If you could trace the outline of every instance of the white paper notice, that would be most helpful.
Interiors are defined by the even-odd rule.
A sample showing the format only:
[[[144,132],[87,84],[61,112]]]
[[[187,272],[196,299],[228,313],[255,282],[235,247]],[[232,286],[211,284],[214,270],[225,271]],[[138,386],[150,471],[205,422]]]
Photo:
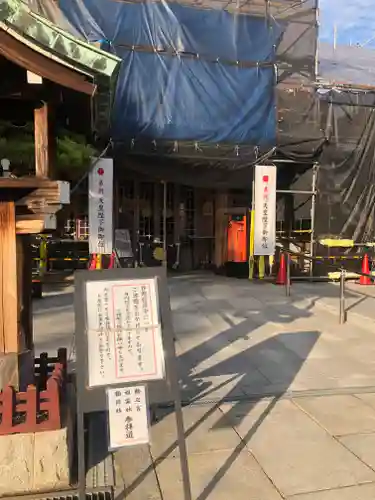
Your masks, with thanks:
[[[109,449],[112,450],[123,447],[149,443],[149,435],[148,416],[146,398],[146,390],[145,386],[127,386],[129,387],[113,388],[107,389],[107,396],[109,417],[108,421],[109,427]]]
[[[164,378],[164,357],[161,328],[158,305],[156,279],[143,279],[141,280],[115,281],[91,281],[86,284],[87,310],[88,364],[88,383],[89,387],[117,384],[123,382],[133,382],[153,380],[159,380]]]

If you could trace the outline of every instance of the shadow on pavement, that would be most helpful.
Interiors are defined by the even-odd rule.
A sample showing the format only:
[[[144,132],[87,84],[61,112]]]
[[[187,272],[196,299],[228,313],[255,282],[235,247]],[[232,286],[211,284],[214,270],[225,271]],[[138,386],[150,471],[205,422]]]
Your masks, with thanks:
[[[319,331],[304,331],[291,333],[281,333],[245,350],[230,358],[202,372],[199,376],[208,376],[218,374],[230,374],[229,381],[237,379],[240,385],[251,381],[251,372],[255,369],[268,374],[272,373],[279,381],[280,392],[272,399],[267,407],[246,435],[240,440],[238,445],[213,477],[208,479],[207,485],[196,500],[205,500],[230,468],[265,419],[270,413],[278,400],[287,390],[317,341],[320,335]],[[205,420],[219,409],[223,415],[213,428],[224,427],[233,427],[234,416],[237,420],[241,415],[246,416],[258,402],[245,397],[236,401],[228,412],[224,414],[221,408],[224,400],[230,395],[230,391],[226,398],[221,398],[211,405],[206,413],[184,432],[186,438],[193,434]],[[178,446],[177,439],[165,449],[163,453],[153,459],[153,464],[141,473],[132,484],[126,485],[124,491],[117,496],[116,500],[122,500],[139,486],[149,473],[155,473],[155,468],[170,456]],[[209,340],[186,353],[181,358],[194,354],[191,358],[198,362],[214,353]],[[248,328],[246,322],[219,334],[219,338],[226,342],[243,334]],[[166,417],[173,409],[165,409],[158,412],[158,420]],[[287,347],[295,342],[299,345],[298,354]],[[206,350],[204,344],[208,344]],[[259,399],[263,398],[260,394]],[[227,382],[221,385],[225,386]]]

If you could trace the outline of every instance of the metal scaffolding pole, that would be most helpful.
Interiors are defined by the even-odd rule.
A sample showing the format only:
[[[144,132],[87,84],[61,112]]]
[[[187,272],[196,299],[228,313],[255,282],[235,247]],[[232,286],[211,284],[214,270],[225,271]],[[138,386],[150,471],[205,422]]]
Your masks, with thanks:
[[[317,179],[319,163],[315,163],[313,167],[312,176],[312,186],[311,190],[297,190],[289,189],[276,190],[276,194],[290,194],[311,195],[312,199],[311,208],[311,224],[310,247],[310,252],[309,256],[311,257],[310,266],[310,276],[313,276],[313,259],[315,252],[315,216],[316,208],[317,186]]]
[[[276,193],[279,194],[294,194],[309,195],[313,195],[314,193],[314,191],[313,190],[309,191],[305,190],[276,190]]]
[[[317,181],[318,169],[319,165],[317,163],[313,165],[312,180],[312,188],[313,194],[312,192],[311,215],[311,223],[310,246],[310,255],[311,259],[310,264],[310,276],[313,277],[314,266],[314,262],[313,260],[315,252],[315,216],[316,208],[317,186]]]

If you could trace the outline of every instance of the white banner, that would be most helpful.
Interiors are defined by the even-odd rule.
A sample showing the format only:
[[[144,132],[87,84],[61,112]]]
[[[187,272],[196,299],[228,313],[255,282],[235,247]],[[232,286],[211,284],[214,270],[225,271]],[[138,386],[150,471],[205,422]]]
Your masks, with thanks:
[[[102,158],[97,161],[94,159],[95,163],[89,174],[89,225],[90,229],[89,244],[89,249],[90,253],[107,254],[111,254],[113,249],[113,159],[109,158]]]
[[[257,165],[255,168],[255,203],[254,226],[254,255],[265,256],[274,255],[276,243],[276,183],[277,171],[276,166],[269,166]]]

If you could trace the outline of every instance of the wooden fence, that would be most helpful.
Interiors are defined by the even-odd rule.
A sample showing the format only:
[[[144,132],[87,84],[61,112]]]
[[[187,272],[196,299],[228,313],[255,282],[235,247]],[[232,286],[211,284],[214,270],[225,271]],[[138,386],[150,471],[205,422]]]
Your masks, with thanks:
[[[35,385],[28,385],[26,392],[18,392],[12,386],[7,386],[0,394],[0,435],[37,432],[60,429],[62,424],[61,416],[66,387],[66,380],[67,360],[66,349],[60,349],[56,358],[49,358],[45,352],[40,357],[35,359]]]

